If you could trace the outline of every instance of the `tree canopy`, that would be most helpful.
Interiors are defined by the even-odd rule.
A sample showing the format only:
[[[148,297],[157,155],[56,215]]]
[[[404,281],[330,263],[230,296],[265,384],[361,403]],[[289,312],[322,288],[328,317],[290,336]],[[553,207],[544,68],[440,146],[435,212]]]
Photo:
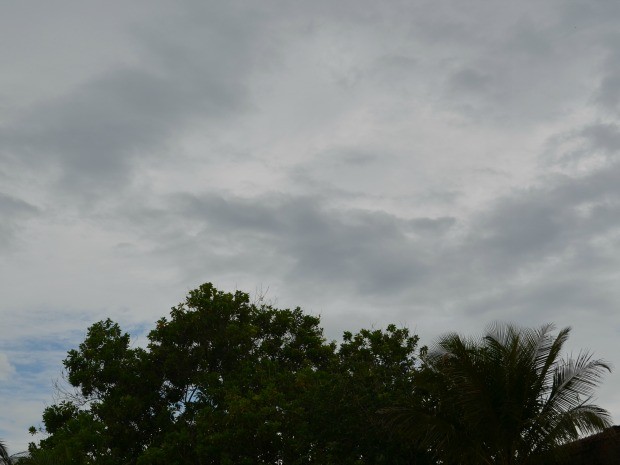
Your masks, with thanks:
[[[67,381],[77,392],[44,410],[43,427],[46,437],[30,447],[32,462],[47,460],[65,464],[245,464],[396,464],[427,463],[425,454],[383,428],[376,411],[391,405],[415,402],[414,380],[419,366],[418,338],[403,328],[374,329],[345,334],[341,345],[325,341],[318,317],[305,314],[299,309],[282,309],[252,303],[245,292],[223,293],[207,283],[190,292],[185,301],[172,309],[169,317],[160,319],[149,334],[146,348],[132,347],[129,335],[109,319],[92,324],[79,348],[70,350],[64,362]]]
[[[279,309],[270,305],[252,303],[247,293],[223,293],[208,283],[190,292],[185,300],[154,325],[145,347],[134,347],[129,334],[109,318],[91,325],[78,348],[70,350],[63,362],[70,391],[43,411],[43,439],[30,447],[30,464],[105,465],[156,465],[161,464],[256,465],[380,465],[475,464],[516,465],[552,463],[568,448],[559,447],[584,434],[601,431],[610,424],[609,413],[592,403],[594,389],[610,366],[583,351],[575,358],[560,358],[571,329],[566,328],[553,335],[553,325],[532,329],[496,323],[480,338],[467,338],[452,332],[440,338],[430,352],[405,328],[366,329],[344,333],[341,343],[326,341],[318,317],[306,314],[300,309]]]

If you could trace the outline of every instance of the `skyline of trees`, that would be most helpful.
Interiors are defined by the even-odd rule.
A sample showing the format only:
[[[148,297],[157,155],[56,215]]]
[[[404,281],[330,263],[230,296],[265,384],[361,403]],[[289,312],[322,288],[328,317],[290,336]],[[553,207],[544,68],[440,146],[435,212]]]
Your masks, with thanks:
[[[256,305],[245,292],[224,293],[207,283],[190,292],[184,302],[173,308],[169,317],[158,319],[145,348],[133,347],[130,336],[109,318],[91,325],[84,341],[65,358],[66,379],[73,393],[43,411],[43,438],[30,446],[30,463],[97,464],[315,464],[458,464],[478,463],[527,464],[585,433],[600,431],[610,424],[607,411],[587,404],[608,365],[584,352],[572,361],[558,358],[571,329],[565,328],[554,338],[552,324],[536,329],[497,324],[479,340],[452,333],[441,337],[429,352],[407,328],[363,329],[355,333],[345,332],[339,344],[325,339],[318,317],[305,314],[301,309],[278,309],[262,303]]]

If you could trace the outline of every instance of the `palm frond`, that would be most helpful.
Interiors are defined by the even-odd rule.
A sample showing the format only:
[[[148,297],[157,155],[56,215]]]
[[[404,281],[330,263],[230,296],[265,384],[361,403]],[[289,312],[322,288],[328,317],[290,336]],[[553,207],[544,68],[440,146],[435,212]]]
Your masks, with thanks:
[[[10,459],[6,445],[1,439],[0,441],[0,458],[4,463],[8,464],[10,463]]]
[[[576,358],[560,359],[562,350],[570,334],[571,327],[562,328],[554,337],[554,325],[546,324],[536,328],[522,328],[515,325],[493,323],[480,338],[467,338],[452,332],[438,339],[425,360],[432,375],[422,385],[434,400],[433,407],[414,416],[409,411],[393,412],[395,422],[416,436],[425,448],[434,450],[441,461],[459,463],[494,463],[533,464],[552,456],[559,446],[586,434],[601,431],[610,425],[611,420],[608,412],[592,403],[594,389],[611,368],[607,362],[594,358],[587,352],[581,352]]]
[[[600,382],[604,374],[611,371],[611,367],[606,361],[599,359],[593,360],[592,355],[587,352],[582,352],[574,359],[564,360],[560,366],[555,370],[552,384],[543,411],[550,411],[561,412],[568,411],[576,405],[581,405],[590,401],[593,396],[594,389]]]

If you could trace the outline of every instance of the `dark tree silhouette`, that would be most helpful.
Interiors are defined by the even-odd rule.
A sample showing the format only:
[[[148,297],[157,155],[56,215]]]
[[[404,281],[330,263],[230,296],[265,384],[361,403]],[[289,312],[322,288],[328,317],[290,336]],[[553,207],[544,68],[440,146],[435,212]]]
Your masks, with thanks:
[[[426,411],[401,410],[391,412],[395,421],[405,428],[447,464],[529,464],[554,461],[563,449],[558,446],[577,439],[582,435],[601,431],[610,425],[610,413],[591,403],[594,389],[599,383],[604,372],[610,371],[610,366],[604,361],[592,358],[591,354],[582,351],[576,358],[561,358],[561,352],[570,332],[570,328],[564,328],[556,336],[552,336],[553,325],[548,324],[536,329],[519,328],[513,325],[495,324],[480,338],[468,338],[452,333],[442,336],[426,358],[427,370],[419,387],[428,393]]]

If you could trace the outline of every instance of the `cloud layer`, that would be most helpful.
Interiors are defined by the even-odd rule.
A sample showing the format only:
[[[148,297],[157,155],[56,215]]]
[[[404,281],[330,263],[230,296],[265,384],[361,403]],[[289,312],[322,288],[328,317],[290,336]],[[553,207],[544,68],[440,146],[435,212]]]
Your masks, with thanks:
[[[620,69],[618,65],[618,2],[541,1],[535,5],[445,1],[425,2],[318,1],[299,5],[280,2],[184,2],[111,2],[100,8],[75,2],[53,7],[41,1],[35,11],[13,4],[0,19],[0,56],[11,70],[0,78],[0,274],[4,286],[0,311],[4,332],[0,345],[0,395],[11,408],[0,412],[0,433],[14,452],[27,446],[26,428],[38,422],[67,349],[79,343],[90,323],[110,315],[142,341],[149,326],[196,285],[210,280],[223,289],[265,293],[280,306],[300,306],[322,317],[327,336],[337,339],[342,330],[394,322],[411,326],[427,344],[444,331],[478,332],[494,319],[536,325],[550,321],[574,327],[572,348],[588,347],[618,366],[618,296],[620,223]],[[620,419],[617,373],[607,378],[599,402]]]

